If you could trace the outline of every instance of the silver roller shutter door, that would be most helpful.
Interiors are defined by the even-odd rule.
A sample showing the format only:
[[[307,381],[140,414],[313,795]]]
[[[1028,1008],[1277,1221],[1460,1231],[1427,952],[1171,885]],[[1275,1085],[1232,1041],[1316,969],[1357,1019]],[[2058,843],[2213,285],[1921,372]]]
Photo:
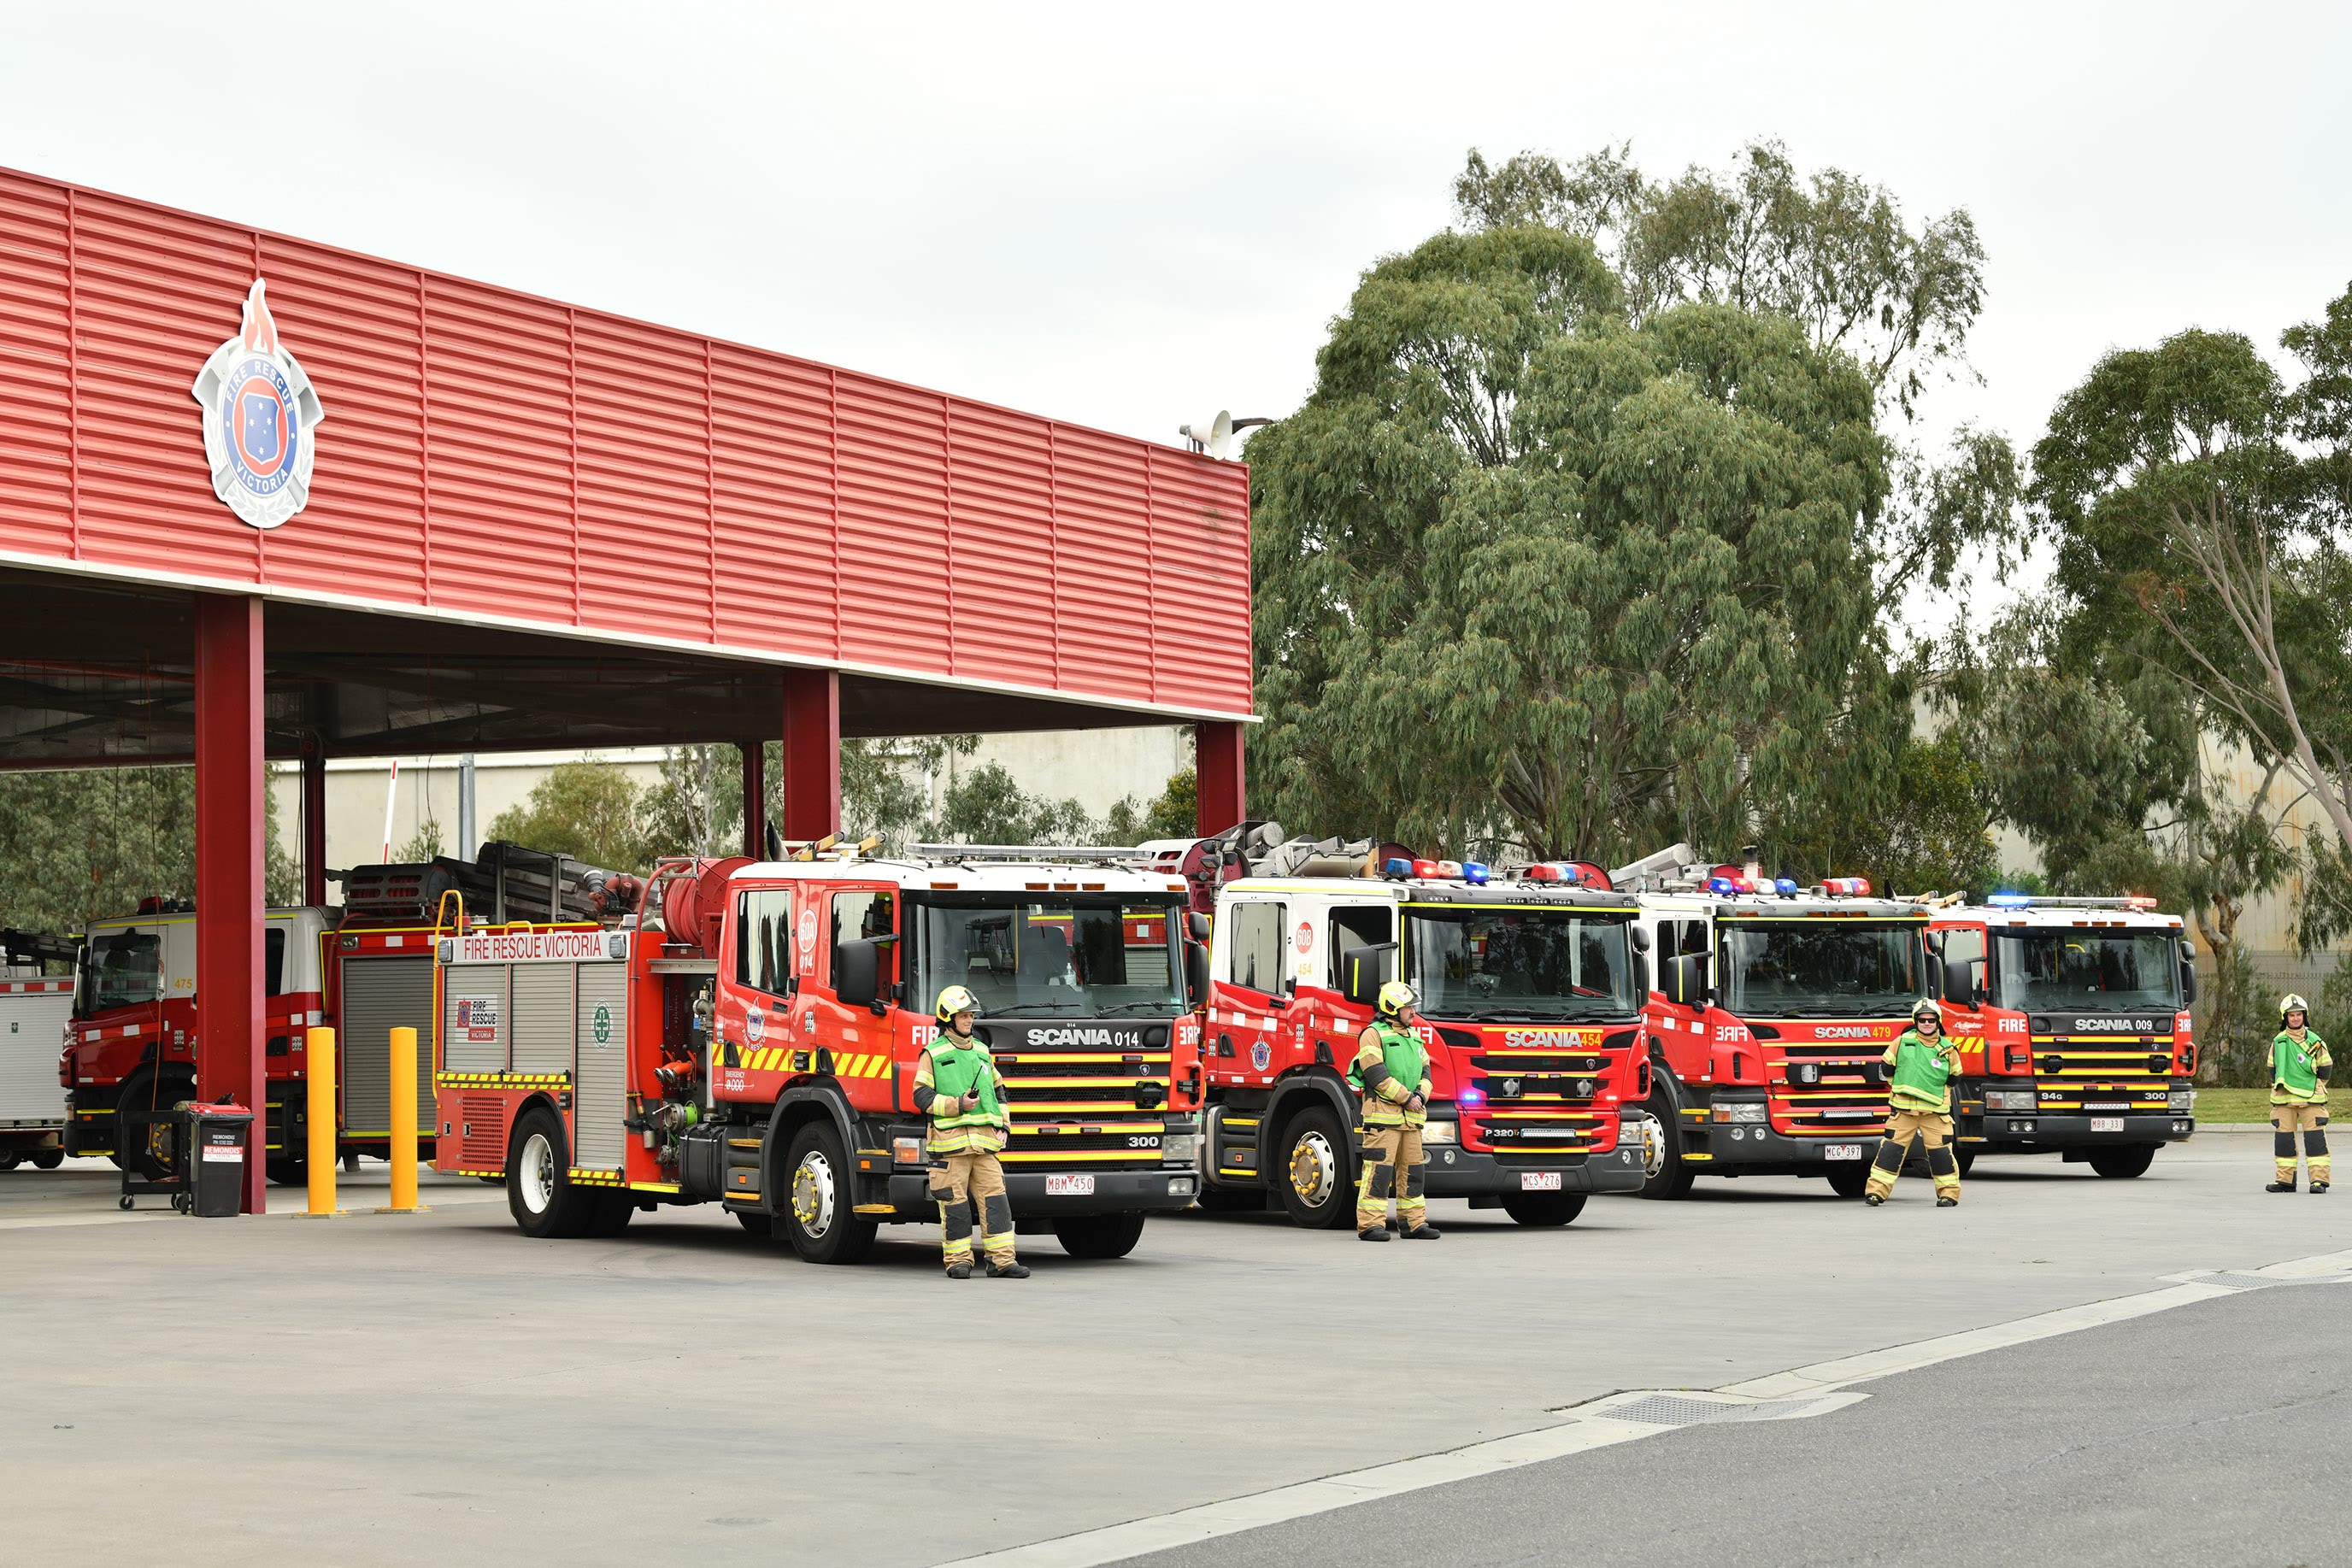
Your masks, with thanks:
[[[59,1124],[66,1117],[66,1092],[58,1080],[58,1060],[73,1000],[71,990],[0,993],[0,1124],[27,1122]]]
[[[391,1030],[404,1027],[418,1031],[418,1119],[421,1127],[430,1122],[434,1102],[430,1068],[433,962],[428,955],[389,958],[350,958],[342,961],[339,1042],[341,1049],[344,1131],[351,1136],[387,1136],[390,1130],[389,1055]]]
[[[508,964],[470,964],[450,966],[445,970],[442,1011],[443,1071],[453,1073],[485,1073],[504,1071],[507,1068]],[[469,1039],[469,1026],[459,1023],[460,1011],[476,999],[488,1000],[496,1009],[496,1022],[486,1030],[489,1039]],[[471,1030],[483,1029],[476,1022]]]
[[[583,1169],[617,1170],[623,1167],[625,1133],[627,1030],[625,1014],[628,966],[607,962],[578,965],[578,1065],[575,1072],[574,1165]]]
[[[568,963],[520,963],[513,967],[510,985],[511,1010],[507,1031],[511,1043],[511,1071],[528,1074],[552,1074],[571,1071],[574,1015],[573,977],[580,965]]]

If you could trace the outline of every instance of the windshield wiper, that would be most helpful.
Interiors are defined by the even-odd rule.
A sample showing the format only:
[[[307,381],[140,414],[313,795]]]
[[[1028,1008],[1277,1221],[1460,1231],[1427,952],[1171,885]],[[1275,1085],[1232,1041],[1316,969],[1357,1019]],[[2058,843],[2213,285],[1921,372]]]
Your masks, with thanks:
[[[984,1010],[982,1017],[1000,1018],[1023,1016],[1030,1010],[1036,1009],[1048,1013],[1060,1013],[1078,1010],[1084,1005],[1076,1001],[1068,1003],[1043,1002],[1018,1003]]]
[[[1106,1017],[1117,1015],[1132,1010],[1161,1010],[1172,1012],[1181,1009],[1181,1004],[1164,999],[1135,1001],[1110,1005],[1097,1009],[1096,1016]]]

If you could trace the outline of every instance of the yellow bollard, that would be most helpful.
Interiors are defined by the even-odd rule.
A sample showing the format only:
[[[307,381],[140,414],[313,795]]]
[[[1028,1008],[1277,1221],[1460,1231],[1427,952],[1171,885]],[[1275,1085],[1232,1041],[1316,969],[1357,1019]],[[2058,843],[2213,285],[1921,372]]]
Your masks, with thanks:
[[[338,1156],[337,1061],[336,1030],[328,1027],[313,1027],[306,1031],[308,1215],[315,1218],[336,1214],[336,1167]]]
[[[416,1069],[417,1034],[414,1028],[394,1028],[390,1032],[389,1059],[390,1090],[390,1206],[381,1212],[399,1213],[423,1212],[417,1201],[417,1110]]]

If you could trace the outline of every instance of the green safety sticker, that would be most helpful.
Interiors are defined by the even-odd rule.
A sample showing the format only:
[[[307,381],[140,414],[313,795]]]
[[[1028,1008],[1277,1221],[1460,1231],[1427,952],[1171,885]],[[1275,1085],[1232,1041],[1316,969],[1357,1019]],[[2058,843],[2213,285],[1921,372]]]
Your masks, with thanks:
[[[597,1044],[602,1045],[609,1041],[611,1031],[611,1014],[609,1005],[601,1003],[596,1006],[593,1018],[593,1034]]]

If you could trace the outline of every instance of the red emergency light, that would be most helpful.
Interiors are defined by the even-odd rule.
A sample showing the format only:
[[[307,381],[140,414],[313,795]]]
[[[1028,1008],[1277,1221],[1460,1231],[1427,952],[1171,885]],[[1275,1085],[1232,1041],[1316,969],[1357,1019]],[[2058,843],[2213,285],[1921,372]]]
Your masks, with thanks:
[[[1871,893],[1871,884],[1866,877],[1845,877],[1842,878],[1825,878],[1822,885],[1824,893],[1832,896],[1868,896]]]

